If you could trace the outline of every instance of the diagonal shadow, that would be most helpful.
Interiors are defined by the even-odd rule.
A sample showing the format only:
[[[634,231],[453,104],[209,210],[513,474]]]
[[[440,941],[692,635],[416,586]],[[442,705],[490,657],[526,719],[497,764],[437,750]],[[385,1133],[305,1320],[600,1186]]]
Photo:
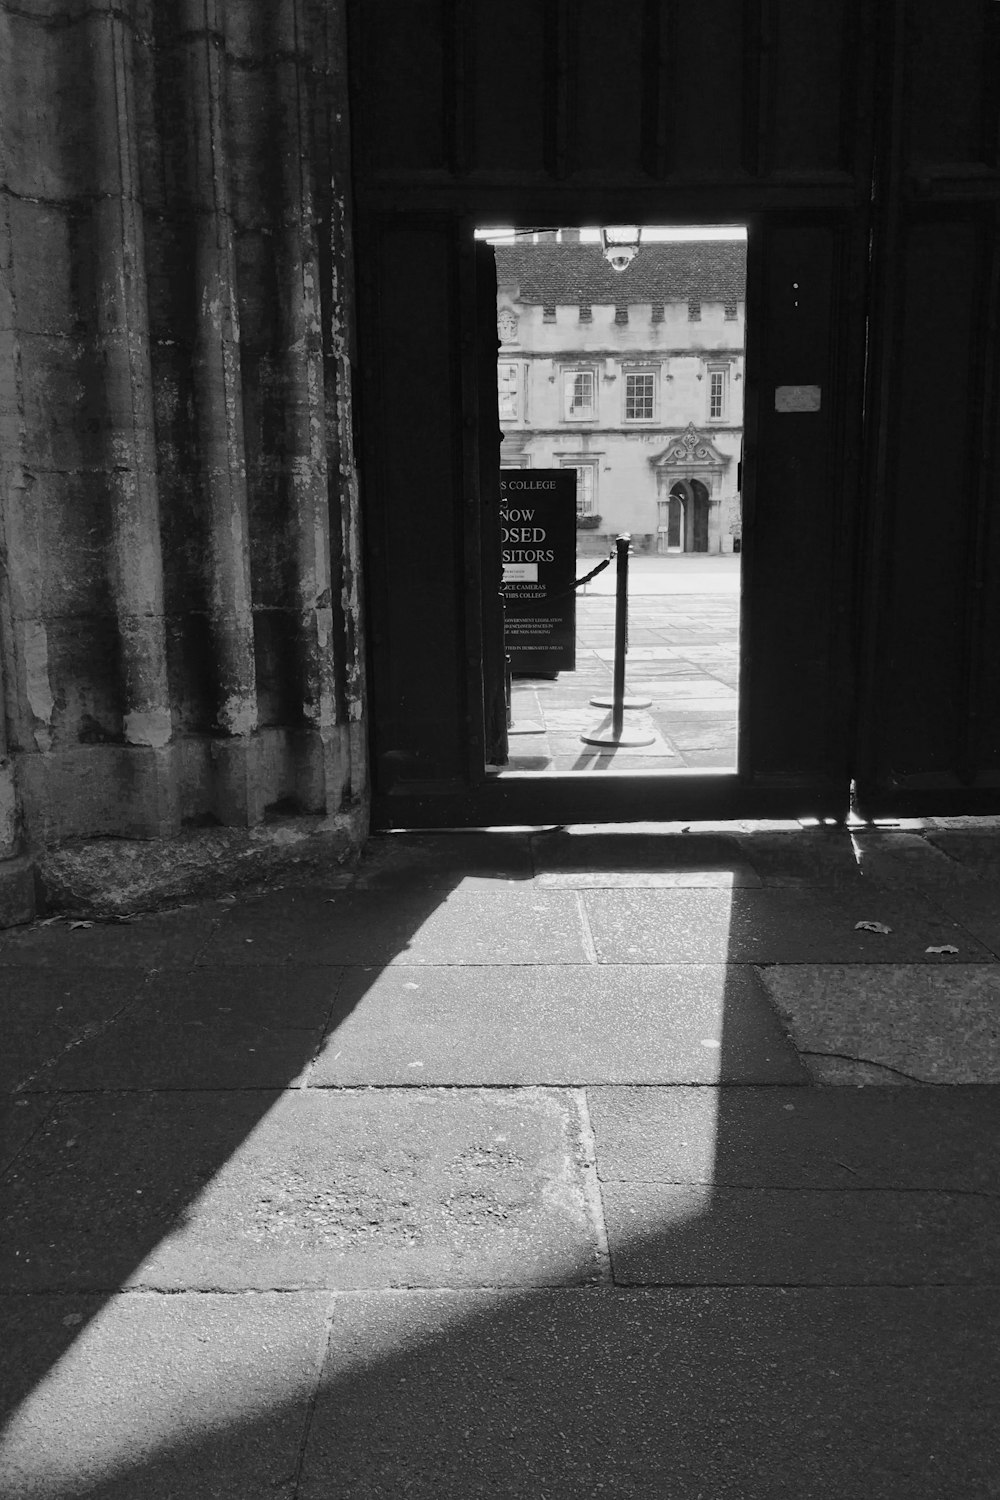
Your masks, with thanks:
[[[773,1064],[774,1031],[756,1010],[743,961],[721,971],[716,1047],[705,1049],[696,1079],[660,1087],[554,1072],[514,1081],[587,1096],[603,1218],[611,1241],[608,1263],[593,1232],[568,1237],[544,1266],[516,1256],[506,1264],[516,1284],[483,1289],[453,1256],[448,1285],[428,1274],[397,1277],[397,1289],[288,1290],[267,1317],[266,1299],[201,1294],[196,1321],[183,1335],[183,1298],[159,1299],[155,1324],[144,1322],[148,1297],[118,1299],[131,1323],[120,1343],[177,1319],[167,1343],[181,1371],[160,1360],[134,1402],[135,1431],[123,1439],[121,1408],[100,1409],[105,1436],[76,1437],[76,1469],[59,1468],[58,1447],[37,1451],[30,1497],[167,1495],[424,1496],[939,1496],[990,1493],[992,1417],[984,1375],[993,1360],[1000,1306],[990,1270],[996,1104],[988,1090],[956,1104],[949,1090],[869,1089],[845,1111],[850,1090],[818,1090]],[[91,1298],[48,1302],[34,1317],[39,1370],[55,1368],[67,1342],[62,1320],[99,1314]],[[235,1351],[223,1398],[209,1396],[198,1356],[199,1332]],[[664,873],[655,856],[630,860],[627,836],[609,861],[653,881]],[[746,935],[739,922],[728,947],[739,960]],[[376,973],[350,991],[359,1000],[379,985]],[[718,845],[701,864],[726,874]],[[944,1163],[934,1147],[951,1131],[952,1152]],[[351,1017],[332,1017],[331,1045]],[[502,1240],[506,1222],[499,1211],[489,1233]],[[563,874],[593,875],[585,858]],[[66,1375],[68,1391],[88,1368],[83,1364]],[[51,1400],[59,1407],[59,1367]]]
[[[496,835],[486,842],[473,835],[448,842],[411,839],[404,858],[385,857],[385,841],[375,844],[353,877],[285,885],[235,903],[216,902],[123,924],[37,924],[0,944],[0,995],[5,1021],[2,1178],[5,1233],[0,1249],[0,1293],[95,1293],[82,1317],[69,1317],[58,1339],[20,1340],[18,1359],[3,1370],[3,1410],[13,1411],[85,1330],[108,1296],[136,1282],[150,1257],[182,1233],[193,1206],[226,1163],[235,1158],[288,1089],[295,1089],[323,1043],[365,991],[343,984],[349,965],[363,963],[370,979],[409,950],[423,929],[462,887],[482,882],[481,905],[494,881],[515,884],[531,876],[530,858],[524,837]]]

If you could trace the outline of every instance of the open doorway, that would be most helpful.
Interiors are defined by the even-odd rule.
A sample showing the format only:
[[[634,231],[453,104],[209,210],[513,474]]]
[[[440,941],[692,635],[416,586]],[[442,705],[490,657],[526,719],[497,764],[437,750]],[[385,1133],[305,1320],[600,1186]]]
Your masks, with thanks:
[[[497,774],[588,771],[669,773],[737,770],[742,522],[740,490],[746,348],[746,227],[684,225],[615,231],[582,228],[482,230],[496,257],[501,490],[515,472],[573,473],[576,546],[570,585],[607,559],[621,533],[629,536],[628,636],[626,721],[646,736],[646,744],[589,745],[582,736],[613,716],[599,701],[611,693],[614,670],[616,569],[614,564],[575,590],[575,654],[570,667],[544,674],[516,648],[526,637],[521,623],[511,657],[509,761]]]

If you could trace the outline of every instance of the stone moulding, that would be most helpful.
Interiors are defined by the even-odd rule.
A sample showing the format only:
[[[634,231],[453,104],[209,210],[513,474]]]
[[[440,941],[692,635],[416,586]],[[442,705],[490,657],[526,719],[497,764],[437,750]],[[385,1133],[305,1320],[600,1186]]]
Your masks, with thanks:
[[[147,840],[107,838],[74,840],[37,852],[33,874],[39,910],[100,918],[119,917],[220,895],[273,880],[306,875],[325,877],[341,874],[352,865],[368,832],[368,806],[361,798],[356,805],[332,817],[282,819],[253,829],[221,828],[190,830],[176,836]],[[33,911],[12,920],[29,921]]]

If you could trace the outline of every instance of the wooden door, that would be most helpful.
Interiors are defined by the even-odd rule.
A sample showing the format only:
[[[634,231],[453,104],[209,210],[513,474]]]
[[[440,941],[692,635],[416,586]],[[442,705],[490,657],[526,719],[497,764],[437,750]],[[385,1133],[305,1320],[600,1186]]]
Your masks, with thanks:
[[[353,0],[351,65],[359,262],[366,276],[359,302],[365,500],[369,516],[375,822],[381,826],[843,813],[856,766],[858,516],[876,98],[877,9],[856,0],[710,0],[696,7],[644,0],[579,0],[576,4],[480,0],[448,6]],[[473,226],[663,222],[746,222],[750,225],[743,507],[743,597],[739,770],[679,777],[492,775],[484,770],[496,740],[496,631],[484,550],[489,517],[487,384],[485,279],[477,276]],[[705,106],[703,78],[713,78],[712,105]]]
[[[871,815],[1000,812],[1000,700],[997,643],[1000,638],[1000,340],[1000,6],[992,0],[896,0],[886,7],[880,93],[882,141],[875,180],[876,222],[865,519],[862,550],[856,791],[858,809]]]

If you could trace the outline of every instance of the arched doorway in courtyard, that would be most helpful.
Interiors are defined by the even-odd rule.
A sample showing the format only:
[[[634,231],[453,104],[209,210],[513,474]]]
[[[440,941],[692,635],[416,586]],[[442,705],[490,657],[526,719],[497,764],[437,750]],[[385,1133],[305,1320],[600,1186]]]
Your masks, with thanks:
[[[664,451],[650,459],[657,476],[657,533],[656,550],[660,553],[721,552],[730,542],[732,516],[737,502],[733,485],[726,485],[726,476],[733,465],[719,450],[708,435],[700,432],[690,422],[687,428],[673,439]]]
[[[658,501],[657,551],[660,555],[687,552],[707,552],[709,548],[709,522],[710,500],[707,486],[698,479],[676,481],[671,487],[668,495]]]

